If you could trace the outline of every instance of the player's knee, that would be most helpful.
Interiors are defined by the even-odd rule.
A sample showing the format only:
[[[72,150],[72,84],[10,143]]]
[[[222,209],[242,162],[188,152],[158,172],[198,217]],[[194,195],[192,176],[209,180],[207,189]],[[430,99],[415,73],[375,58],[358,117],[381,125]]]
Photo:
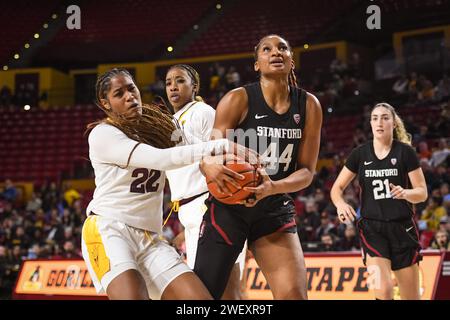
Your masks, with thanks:
[[[212,300],[213,298],[208,289],[198,278],[194,278],[196,279],[192,279],[192,283],[189,287],[190,293],[186,295],[189,299],[198,300]]]
[[[188,272],[180,275],[169,283],[164,290],[161,296],[161,300],[211,300],[212,298],[206,287],[194,273]]]
[[[196,300],[213,300],[213,298],[207,289],[203,286],[200,287],[194,288],[184,296],[187,296],[183,299]]]
[[[221,300],[242,300],[242,295],[240,289],[241,288],[234,288],[230,289],[227,287],[221,298]]]
[[[107,287],[106,290],[107,295],[110,300],[148,300],[149,297],[145,281],[141,275],[137,270],[132,269],[126,271],[122,273],[112,280]]]
[[[197,273],[196,269],[194,269],[194,271],[198,276],[201,281],[213,298],[215,300],[219,300],[222,296],[225,290],[225,289],[226,281],[221,281],[221,279],[219,279],[209,276],[211,272],[207,273]]]
[[[297,286],[286,286],[278,293],[274,293],[274,298],[277,300],[308,300],[306,287],[299,285],[295,285]]]
[[[376,298],[378,299],[387,300],[391,300],[393,295],[393,284],[392,279],[385,279],[380,282],[380,287],[377,291],[376,289]]]
[[[149,298],[147,290],[145,286],[135,286],[131,285],[131,286],[111,287],[109,286],[107,289],[107,294],[109,299],[112,300],[149,300]]]
[[[300,300],[308,300],[307,291],[306,287],[304,286],[300,286],[295,289],[293,299]]]

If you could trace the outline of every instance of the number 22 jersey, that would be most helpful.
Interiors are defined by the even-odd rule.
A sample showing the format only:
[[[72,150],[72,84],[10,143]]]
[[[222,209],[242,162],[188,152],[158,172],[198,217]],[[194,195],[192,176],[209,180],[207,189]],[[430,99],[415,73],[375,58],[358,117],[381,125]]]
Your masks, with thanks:
[[[394,185],[398,185],[406,189],[410,188],[408,173],[415,170],[420,167],[416,153],[412,147],[404,143],[394,140],[390,151],[387,156],[382,159],[378,159],[374,152],[373,139],[354,149],[349,156],[345,165],[349,170],[358,175],[359,182],[361,189],[360,200],[361,198],[361,217],[369,219],[385,221],[395,221],[409,219],[415,214],[411,204],[405,200],[401,199],[393,199],[390,192],[390,182]]]
[[[165,181],[165,171],[180,168],[193,163],[212,153],[219,154],[228,151],[229,143],[227,139],[221,139],[189,145],[163,149],[159,149],[136,141],[129,138],[119,129],[111,125],[102,123],[96,126],[89,135],[89,156],[94,170],[96,187],[93,197],[86,210],[88,215],[93,213],[122,222],[132,227],[147,230],[158,233],[162,233],[162,216],[163,192]]]

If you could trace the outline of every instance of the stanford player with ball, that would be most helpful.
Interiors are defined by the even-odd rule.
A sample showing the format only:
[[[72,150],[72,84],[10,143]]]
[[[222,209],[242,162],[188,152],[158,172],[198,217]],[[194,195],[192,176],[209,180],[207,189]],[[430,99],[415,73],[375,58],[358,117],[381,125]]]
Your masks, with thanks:
[[[231,169],[247,177],[229,183],[209,184],[209,189],[212,196],[206,202],[208,208],[201,227],[194,270],[216,300],[221,297],[234,263],[246,240],[273,293],[274,299],[307,299],[305,264],[294,219],[295,209],[292,199],[287,194],[306,188],[313,179],[319,150],[322,113],[320,104],[314,96],[297,87],[291,48],[286,40],[276,35],[270,35],[262,38],[255,48],[255,71],[260,73],[260,81],[231,91],[224,96],[217,106],[214,128],[218,138],[226,136],[260,153],[265,168],[252,168],[251,164],[223,164],[212,165],[215,157],[205,157],[199,165],[208,180]],[[248,182],[257,186],[246,186]],[[229,130],[234,130],[232,138]]]

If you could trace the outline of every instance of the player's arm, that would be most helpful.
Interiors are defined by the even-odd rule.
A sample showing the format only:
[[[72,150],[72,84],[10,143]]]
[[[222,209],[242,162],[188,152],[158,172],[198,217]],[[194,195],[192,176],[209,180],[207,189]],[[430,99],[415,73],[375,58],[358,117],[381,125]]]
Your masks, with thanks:
[[[390,183],[391,193],[393,199],[403,199],[409,202],[414,204],[422,202],[426,200],[428,196],[426,183],[424,175],[422,170],[420,167],[408,173],[408,176],[411,182],[412,188],[410,189],[405,189],[398,185],[396,186]]]
[[[306,107],[307,113],[305,126],[297,157],[298,169],[286,178],[276,181],[272,181],[263,169],[259,169],[264,181],[257,187],[246,187],[245,189],[255,193],[256,202],[251,199],[244,203],[247,206],[253,206],[259,200],[273,194],[292,193],[303,189],[310,185],[314,177],[320,146],[320,138],[322,123],[322,111],[320,103],[314,95],[307,93],[307,103]]]
[[[213,130],[211,134],[211,139],[226,138],[226,129],[235,129],[239,124],[245,117],[247,113],[248,107],[248,97],[246,92],[244,88],[241,87],[230,91],[220,100],[216,109],[214,125]]]
[[[248,98],[244,88],[241,87],[230,91],[221,99],[216,109],[214,125],[211,135],[212,140],[225,138],[227,129],[235,129],[245,116],[248,103]],[[226,194],[230,194],[229,190],[224,182],[226,180],[240,190],[240,185],[234,181],[236,173],[223,165],[224,161],[223,157],[213,157],[204,157],[200,163],[200,169],[202,173],[217,184],[219,192]],[[233,144],[234,149],[234,154],[246,159],[251,163],[258,162],[257,154],[237,144]]]
[[[194,108],[191,112],[192,114],[190,120],[184,123],[182,128],[183,132],[186,137],[189,144],[193,144],[211,140],[210,139],[211,132],[214,122],[214,116],[215,112],[213,108],[206,104],[200,108]]]
[[[247,114],[248,110],[248,97],[244,88],[240,87],[229,92],[221,99],[216,109],[214,125],[211,134],[211,139],[227,138],[231,140],[234,133],[234,129],[243,121]],[[252,164],[259,164],[259,154],[252,150],[233,142],[231,145],[234,149],[234,154],[242,159]],[[227,135],[227,130],[231,130],[230,135]]]
[[[277,193],[287,193],[296,192],[309,186],[313,180],[317,163],[320,146],[320,139],[322,124],[322,111],[320,103],[314,95],[307,93],[306,118],[306,123],[302,139],[300,143],[299,152],[297,158],[298,169],[293,173],[284,179],[274,181],[274,186]]]
[[[113,126],[108,125],[94,128],[89,137],[90,154],[91,160],[100,162],[113,164],[124,167],[128,166],[140,168],[150,168],[158,170],[168,170],[180,168],[198,161],[203,157],[214,154],[232,153],[234,146],[226,139],[222,139],[214,141],[210,141],[197,144],[161,149],[130,139],[121,131]]]
[[[210,140],[211,133],[213,128],[215,116],[215,110],[211,107],[208,105],[203,112],[199,113],[201,117],[198,122],[201,126],[200,130],[201,134],[201,137],[202,141],[206,141]]]
[[[341,222],[352,221],[356,218],[356,214],[352,206],[345,202],[343,195],[344,191],[348,186],[351,181],[356,177],[356,174],[344,166],[339,174],[332,187],[330,194],[331,199],[333,203],[336,207],[338,216]]]

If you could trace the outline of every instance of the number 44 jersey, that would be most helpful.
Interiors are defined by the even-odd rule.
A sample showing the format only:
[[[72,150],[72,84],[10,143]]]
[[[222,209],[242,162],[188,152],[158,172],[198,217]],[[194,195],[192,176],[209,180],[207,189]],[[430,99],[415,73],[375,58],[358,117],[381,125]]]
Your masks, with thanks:
[[[246,116],[242,123],[237,127],[234,133],[234,139],[240,144],[257,151],[261,156],[266,165],[266,171],[272,180],[280,180],[292,174],[297,168],[298,151],[305,125],[306,115],[306,91],[290,86],[290,108],[283,114],[279,114],[269,107],[263,95],[260,83],[258,82],[244,86],[248,97],[248,111]]]
[[[359,182],[361,189],[361,217],[369,219],[387,221],[404,220],[409,219],[415,214],[411,204],[405,200],[393,199],[390,192],[390,184],[398,185],[405,189],[411,188],[408,173],[415,170],[420,166],[415,150],[410,146],[401,142],[394,140],[390,151],[387,156],[382,159],[376,157],[372,139],[366,143],[354,149],[349,156],[345,165],[349,170],[358,175]]]

